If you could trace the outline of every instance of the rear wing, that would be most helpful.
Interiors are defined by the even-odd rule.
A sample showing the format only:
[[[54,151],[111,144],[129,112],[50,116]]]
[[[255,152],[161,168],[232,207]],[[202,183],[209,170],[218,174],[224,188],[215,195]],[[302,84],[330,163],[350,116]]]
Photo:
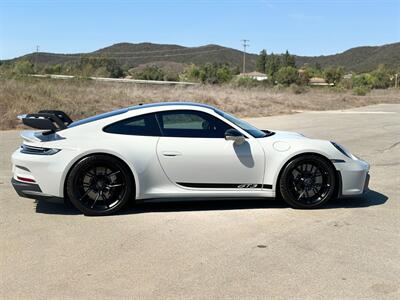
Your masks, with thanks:
[[[37,129],[44,130],[48,130],[52,132],[60,131],[61,130],[66,129],[68,125],[72,123],[72,120],[65,112],[57,110],[42,110],[37,113],[22,115],[18,116],[19,119],[21,119],[24,125]]]

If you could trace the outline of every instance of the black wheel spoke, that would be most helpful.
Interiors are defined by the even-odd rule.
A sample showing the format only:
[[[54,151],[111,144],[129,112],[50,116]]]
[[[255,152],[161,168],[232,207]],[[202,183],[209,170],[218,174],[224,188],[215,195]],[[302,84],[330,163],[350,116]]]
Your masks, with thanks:
[[[87,189],[85,193],[80,197],[79,201],[81,201],[85,198],[84,197],[88,195],[88,193],[92,191],[92,189]]]
[[[97,195],[91,207],[91,208],[95,208],[94,207],[97,201],[101,195],[100,193],[101,192],[97,193]]]
[[[106,176],[109,178],[112,176],[117,175],[119,173],[120,173],[119,169],[118,171],[112,173]]]

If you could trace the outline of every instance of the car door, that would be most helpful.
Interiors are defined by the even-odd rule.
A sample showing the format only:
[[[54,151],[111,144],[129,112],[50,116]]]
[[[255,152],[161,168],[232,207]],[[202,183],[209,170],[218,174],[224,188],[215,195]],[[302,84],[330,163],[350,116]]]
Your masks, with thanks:
[[[206,188],[210,189],[261,189],[264,172],[265,164],[264,151],[256,139],[249,136],[244,143],[238,145],[224,139],[225,130],[233,128],[220,119],[207,113],[194,110],[175,110],[158,113],[157,117],[162,133],[157,145],[157,154],[162,167],[167,176],[172,182],[185,187],[202,189]]]

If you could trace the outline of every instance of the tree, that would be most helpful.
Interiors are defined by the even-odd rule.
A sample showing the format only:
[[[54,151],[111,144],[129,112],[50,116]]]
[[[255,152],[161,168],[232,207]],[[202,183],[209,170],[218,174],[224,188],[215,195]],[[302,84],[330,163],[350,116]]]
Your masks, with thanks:
[[[327,82],[336,84],[340,82],[343,76],[344,72],[343,68],[339,67],[335,68],[331,67],[324,71],[324,77]]]
[[[299,75],[297,69],[293,67],[289,66],[285,67],[280,68],[275,77],[278,83],[286,85],[290,85],[290,84],[298,82],[299,78]]]
[[[266,71],[267,57],[267,53],[265,49],[263,49],[260,53],[257,59],[256,64],[256,70],[260,72],[265,73]]]
[[[266,74],[267,74],[271,77],[273,77],[276,72],[281,68],[281,61],[280,57],[272,53],[269,55],[267,59],[266,70]]]
[[[370,73],[373,77],[372,82],[372,88],[378,89],[382,89],[387,88],[391,85],[390,74],[388,70],[386,69],[384,65],[380,65],[377,69]]]
[[[294,56],[289,54],[288,50],[287,49],[284,55],[283,53],[282,60],[282,66],[287,67],[295,67],[295,58]]]

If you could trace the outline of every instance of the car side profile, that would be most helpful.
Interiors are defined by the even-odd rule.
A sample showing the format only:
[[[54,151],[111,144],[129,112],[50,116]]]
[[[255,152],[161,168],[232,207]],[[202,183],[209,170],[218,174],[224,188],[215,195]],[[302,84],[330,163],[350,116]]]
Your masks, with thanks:
[[[146,201],[204,199],[252,197],[263,198],[280,197],[294,208],[318,208],[334,197],[357,196],[368,190],[369,164],[352,154],[339,144],[328,141],[309,138],[294,132],[260,130],[241,120],[214,107],[202,104],[185,102],[170,102],[138,105],[102,114],[73,122],[64,112],[51,110],[20,116],[24,124],[40,131],[22,131],[23,145],[12,154],[13,174],[12,183],[19,196],[40,199],[67,199],[78,209],[86,215],[106,215],[115,213],[129,201]]]

